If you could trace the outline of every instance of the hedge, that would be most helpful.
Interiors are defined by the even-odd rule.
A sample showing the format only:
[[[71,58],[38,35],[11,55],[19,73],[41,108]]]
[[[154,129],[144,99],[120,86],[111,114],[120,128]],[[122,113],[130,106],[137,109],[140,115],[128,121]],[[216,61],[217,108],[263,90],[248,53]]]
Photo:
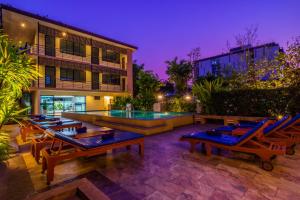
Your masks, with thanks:
[[[211,105],[214,111],[210,114],[227,115],[250,116],[274,116],[287,113],[294,114],[300,112],[300,97],[299,88],[283,88],[279,89],[265,89],[245,90],[241,90],[223,91],[212,94],[212,100]]]

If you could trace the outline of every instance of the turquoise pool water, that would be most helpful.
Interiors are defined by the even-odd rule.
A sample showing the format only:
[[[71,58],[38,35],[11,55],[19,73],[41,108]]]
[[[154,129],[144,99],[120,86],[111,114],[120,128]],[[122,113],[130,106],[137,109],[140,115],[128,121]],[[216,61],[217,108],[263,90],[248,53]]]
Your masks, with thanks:
[[[124,118],[135,119],[148,120],[159,119],[170,118],[187,115],[191,115],[191,113],[183,112],[160,112],[140,111],[133,111],[129,112],[124,110],[113,110],[109,111],[94,111],[82,112],[88,114],[93,114],[103,116],[117,117]]]

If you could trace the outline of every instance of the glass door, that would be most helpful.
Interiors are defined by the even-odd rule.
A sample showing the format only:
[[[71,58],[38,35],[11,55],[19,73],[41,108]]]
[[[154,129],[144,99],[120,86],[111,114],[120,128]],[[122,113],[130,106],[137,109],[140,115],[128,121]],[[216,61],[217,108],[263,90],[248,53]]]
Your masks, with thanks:
[[[44,114],[45,115],[54,115],[54,96],[41,96],[40,101],[40,113]]]
[[[56,87],[56,68],[53,66],[45,66],[45,87],[49,87],[54,88]]]

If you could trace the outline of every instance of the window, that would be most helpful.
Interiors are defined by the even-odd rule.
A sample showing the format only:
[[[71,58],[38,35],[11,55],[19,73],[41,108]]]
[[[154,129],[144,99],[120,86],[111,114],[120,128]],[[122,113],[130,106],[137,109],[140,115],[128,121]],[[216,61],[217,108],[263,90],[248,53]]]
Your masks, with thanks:
[[[62,53],[65,53],[73,55],[85,57],[86,55],[85,46],[84,44],[73,41],[74,40],[61,39],[60,42],[60,49]]]
[[[45,35],[45,55],[50,56],[55,56],[55,37],[49,35]]]
[[[73,81],[73,69],[61,68],[60,69],[60,80],[67,81]]]
[[[103,84],[116,85],[120,85],[120,75],[116,74],[103,74],[102,77],[102,82]]]
[[[115,63],[120,64],[120,54],[117,52],[111,50],[103,49],[102,50],[102,60],[105,61]]]
[[[74,81],[77,82],[84,82],[85,80],[85,71],[81,70],[76,70],[76,69],[72,72],[74,72]]]
[[[95,47],[92,47],[91,52],[91,60],[92,64],[99,64],[99,48]]]
[[[81,70],[74,69],[62,68],[60,70],[60,80],[65,81],[70,81],[81,82],[85,82],[86,78],[85,75],[85,71]]]
[[[53,66],[45,66],[45,87],[56,87],[56,68]]]

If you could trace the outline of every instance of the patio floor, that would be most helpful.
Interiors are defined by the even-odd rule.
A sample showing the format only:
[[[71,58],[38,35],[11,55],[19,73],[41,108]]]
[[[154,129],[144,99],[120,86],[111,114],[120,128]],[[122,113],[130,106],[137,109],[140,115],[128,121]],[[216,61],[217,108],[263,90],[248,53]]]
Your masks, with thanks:
[[[274,169],[271,173],[258,168],[258,162],[254,156],[223,151],[210,157],[205,156],[200,149],[194,154],[189,153],[189,145],[178,141],[181,135],[194,131],[205,130],[215,127],[216,125],[209,125],[194,125],[178,128],[172,131],[145,138],[145,154],[144,158],[139,157],[136,146],[129,152],[122,149],[106,155],[89,158],[84,158],[66,162],[59,165],[55,168],[55,178],[51,185],[62,185],[71,180],[82,177],[89,177],[112,199],[122,200],[126,199],[169,200],[198,199],[282,199],[300,199],[300,149],[298,145],[295,156],[280,156],[274,162]],[[48,190],[45,175],[41,174],[41,166],[36,163],[27,148],[23,147],[15,156],[8,161],[7,166],[0,166],[0,199],[23,199],[37,191]],[[6,126],[7,129],[13,130],[15,136],[18,132],[18,128],[14,126]],[[89,128],[94,126],[88,124]]]

